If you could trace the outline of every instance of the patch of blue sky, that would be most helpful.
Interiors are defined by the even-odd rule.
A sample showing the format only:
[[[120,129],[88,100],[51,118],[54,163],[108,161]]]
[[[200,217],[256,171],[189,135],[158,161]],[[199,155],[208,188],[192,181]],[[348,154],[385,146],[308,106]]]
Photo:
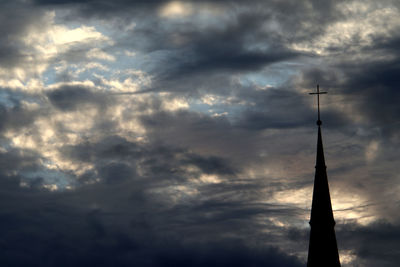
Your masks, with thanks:
[[[19,105],[21,101],[32,103],[40,103],[40,97],[38,98],[33,95],[26,94],[22,91],[4,90],[0,90],[0,105],[1,105],[6,108],[11,108],[15,107]]]
[[[181,58],[182,56],[179,52],[172,50],[158,50],[149,53],[143,57],[143,62],[147,67],[143,70],[150,72],[158,72],[156,71],[160,69],[160,66],[164,66],[164,71],[168,72],[175,67],[174,64],[174,58]]]
[[[9,96],[9,92],[4,90],[0,90],[0,104],[4,107],[9,107],[9,108],[14,106],[13,102],[11,100],[10,102]]]
[[[144,45],[142,38],[134,38],[136,25],[135,21],[126,21],[122,24],[117,20],[109,22],[109,20],[105,21],[100,19],[91,18],[91,19],[86,21],[72,22],[70,20],[64,25],[70,28],[76,28],[84,26],[89,27],[93,27],[96,31],[100,33],[104,36],[110,40],[101,42],[103,43],[98,43],[98,48],[101,48],[104,52],[109,53],[115,56],[121,55],[124,56],[126,51],[130,52],[131,54],[139,52],[133,47],[137,46]],[[123,60],[124,57],[119,57],[119,60]],[[62,19],[60,19],[60,23],[64,23]]]
[[[234,104],[229,104],[221,102],[216,102],[212,105],[207,104],[202,101],[198,99],[199,100],[195,100],[189,101],[189,110],[196,112],[198,112],[211,117],[217,117],[222,116],[226,117],[229,121],[234,122],[239,116],[248,106],[244,105]]]
[[[9,141],[10,140],[0,138],[0,153],[2,153],[10,150],[14,148],[13,147]]]
[[[68,65],[65,69],[60,72],[56,72],[56,68],[60,66],[59,64],[53,64],[46,69],[42,76],[42,80],[45,86],[48,86],[59,82],[78,81],[91,80],[94,78],[93,73],[101,74],[103,76],[107,76],[109,72],[101,68],[93,67],[95,68],[86,68],[84,64],[72,64]],[[103,64],[105,67],[109,67],[107,65]]]
[[[43,72],[42,77],[42,81],[44,85],[46,87],[57,82],[57,77],[55,69],[53,67],[49,67]]]
[[[90,80],[97,81],[96,73],[105,79],[116,79],[123,80],[126,75],[124,77],[125,70],[139,70],[148,73],[158,75],[161,71],[160,66],[164,66],[168,71],[168,65],[172,64],[170,59],[174,57],[174,50],[158,50],[151,52],[141,52],[140,49],[146,47],[146,42],[141,38],[135,38],[136,27],[142,27],[139,21],[137,26],[135,21],[126,22],[125,26],[121,27],[118,21],[112,23],[97,19],[74,21],[69,20],[65,23],[66,19],[71,15],[68,11],[62,9],[56,11],[55,23],[62,24],[72,29],[84,26],[92,27],[103,35],[110,39],[111,43],[106,41],[96,44],[98,46],[93,48],[99,48],[103,51],[115,57],[115,61],[96,59],[90,61],[83,59],[80,65],[78,62],[77,67],[69,65],[65,71],[57,73],[54,68],[57,64],[50,66],[45,72],[43,76],[45,85],[50,85],[57,82],[74,79],[75,81]],[[86,70],[81,70],[75,77],[71,74],[77,73],[79,67],[81,67],[90,62],[95,62],[101,64],[109,70],[94,67]]]
[[[124,70],[133,69],[138,70],[142,70],[146,71],[146,66],[145,62],[147,61],[147,57],[143,54],[128,50],[123,50],[119,51],[115,52],[117,53],[112,53],[113,57],[114,55],[116,59],[114,62],[100,62],[105,64],[109,69],[114,71],[114,72],[119,70],[122,74]],[[133,56],[126,55],[126,53],[135,53],[135,55]]]
[[[199,100],[195,100],[197,101],[189,101],[189,109],[193,111],[203,113],[208,114],[211,107],[209,106],[211,105],[206,104]]]
[[[269,66],[258,72],[254,72],[243,75],[240,76],[239,82],[244,86],[251,86],[255,85],[261,88],[275,87],[279,87],[287,82],[295,75],[300,72],[299,65],[295,62],[280,62],[282,63],[277,63]]]
[[[21,174],[27,184],[31,184],[32,183],[36,181],[34,180],[40,179],[42,184],[47,185],[56,185],[58,190],[64,190],[68,188],[68,187],[72,187],[76,185],[76,180],[71,176],[63,172],[57,171],[58,170],[47,169],[43,168],[43,169],[35,171],[26,172],[22,172]]]

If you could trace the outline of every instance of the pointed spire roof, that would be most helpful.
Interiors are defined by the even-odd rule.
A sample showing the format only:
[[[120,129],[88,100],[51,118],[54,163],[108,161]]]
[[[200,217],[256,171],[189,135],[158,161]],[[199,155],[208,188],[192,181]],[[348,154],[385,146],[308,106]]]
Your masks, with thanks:
[[[318,128],[317,153],[316,158],[316,165],[311,213],[310,226],[311,226],[308,257],[307,267],[341,267],[340,263],[335,233],[334,229],[335,223],[332,208],[325,162],[322,139],[321,129],[322,121],[320,120],[319,99],[319,95],[327,92],[319,92],[319,86],[317,86],[317,93],[313,93],[318,95],[318,118],[317,122]]]

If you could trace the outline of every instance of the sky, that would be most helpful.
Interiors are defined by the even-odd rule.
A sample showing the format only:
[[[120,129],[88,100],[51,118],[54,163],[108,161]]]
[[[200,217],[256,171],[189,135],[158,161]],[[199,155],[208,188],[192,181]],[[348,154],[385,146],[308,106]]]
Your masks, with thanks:
[[[329,94],[321,96],[322,131],[340,258],[343,267],[397,266],[400,261],[400,181],[398,152],[400,148],[400,1],[236,0],[203,1],[130,0],[2,0],[0,7],[0,265],[5,266],[140,266],[144,267],[189,266],[271,266],[305,266],[308,250],[309,226],[317,137],[315,96],[310,96],[317,84]]]

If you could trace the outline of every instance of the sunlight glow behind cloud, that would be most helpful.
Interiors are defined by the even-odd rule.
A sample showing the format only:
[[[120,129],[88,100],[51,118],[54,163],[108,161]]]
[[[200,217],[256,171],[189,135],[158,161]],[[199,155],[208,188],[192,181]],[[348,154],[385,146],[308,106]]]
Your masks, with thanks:
[[[164,5],[160,10],[160,16],[168,18],[181,17],[187,16],[191,14],[192,14],[192,6],[190,3],[186,3],[181,1],[171,1]]]

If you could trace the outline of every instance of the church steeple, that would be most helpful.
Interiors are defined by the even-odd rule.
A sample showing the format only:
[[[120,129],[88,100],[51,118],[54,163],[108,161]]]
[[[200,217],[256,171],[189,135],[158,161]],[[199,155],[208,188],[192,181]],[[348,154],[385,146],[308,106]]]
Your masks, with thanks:
[[[317,84],[317,92],[312,94],[316,94],[318,98],[318,118],[317,122],[318,128],[317,153],[316,158],[316,165],[311,213],[310,224],[311,227],[308,256],[307,267],[341,267],[340,263],[335,233],[334,228],[335,224],[330,197],[328,180],[326,170],[322,139],[321,128],[322,122],[320,119],[319,94],[326,94],[326,92],[319,92],[319,87]]]

